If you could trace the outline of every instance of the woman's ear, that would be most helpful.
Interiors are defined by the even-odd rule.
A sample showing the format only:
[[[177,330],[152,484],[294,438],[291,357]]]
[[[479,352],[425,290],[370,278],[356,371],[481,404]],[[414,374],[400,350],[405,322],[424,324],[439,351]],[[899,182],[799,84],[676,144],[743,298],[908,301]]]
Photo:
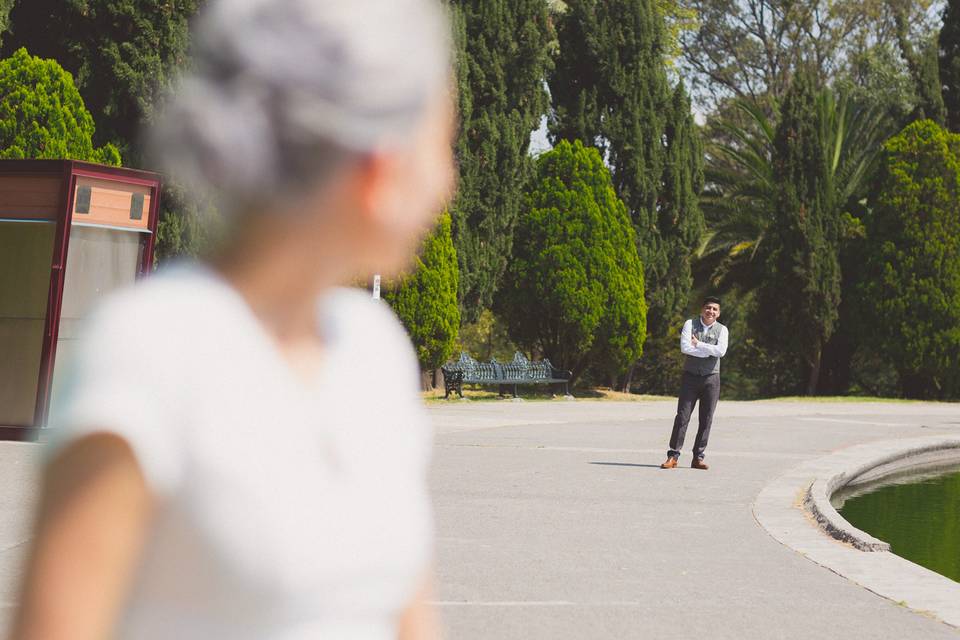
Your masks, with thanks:
[[[388,203],[392,200],[389,190],[390,180],[388,180],[390,159],[384,153],[374,152],[363,156],[357,164],[355,174],[356,190],[359,212],[365,222],[382,222],[389,209]]]

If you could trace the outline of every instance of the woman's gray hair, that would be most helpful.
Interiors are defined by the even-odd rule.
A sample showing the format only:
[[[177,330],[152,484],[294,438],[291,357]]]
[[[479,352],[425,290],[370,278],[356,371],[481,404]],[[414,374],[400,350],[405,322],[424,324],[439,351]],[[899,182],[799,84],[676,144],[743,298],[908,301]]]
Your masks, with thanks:
[[[194,29],[194,64],[167,105],[151,133],[152,149],[163,167],[192,190],[216,195],[227,212],[266,205],[279,198],[308,189],[348,158],[391,144],[401,144],[416,130],[429,105],[450,80],[449,19],[436,0],[209,0]]]

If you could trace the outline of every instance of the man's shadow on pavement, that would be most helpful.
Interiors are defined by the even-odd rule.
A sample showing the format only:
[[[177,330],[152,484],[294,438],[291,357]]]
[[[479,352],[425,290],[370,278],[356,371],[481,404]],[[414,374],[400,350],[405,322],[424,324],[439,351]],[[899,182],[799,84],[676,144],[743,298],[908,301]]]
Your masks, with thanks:
[[[609,462],[589,462],[589,464],[594,465],[612,466],[633,467],[654,468],[659,469],[661,465],[655,464],[645,464],[631,463]]]

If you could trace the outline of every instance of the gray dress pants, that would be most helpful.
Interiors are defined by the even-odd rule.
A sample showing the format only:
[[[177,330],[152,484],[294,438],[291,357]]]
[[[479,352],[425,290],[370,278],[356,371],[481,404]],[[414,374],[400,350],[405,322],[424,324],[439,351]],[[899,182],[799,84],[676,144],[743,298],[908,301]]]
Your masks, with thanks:
[[[703,459],[708,441],[714,413],[720,395],[720,377],[718,372],[705,376],[699,376],[685,371],[682,376],[677,410],[670,441],[668,455],[672,457],[679,457],[694,406],[699,400],[699,426],[693,450],[694,457]]]

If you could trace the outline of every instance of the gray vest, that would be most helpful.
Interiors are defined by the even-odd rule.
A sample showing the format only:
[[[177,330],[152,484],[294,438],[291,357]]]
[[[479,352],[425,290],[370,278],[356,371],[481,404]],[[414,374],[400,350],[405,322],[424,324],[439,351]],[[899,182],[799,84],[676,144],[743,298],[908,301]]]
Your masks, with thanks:
[[[687,355],[685,359],[684,371],[699,376],[706,376],[720,371],[720,358],[716,357],[701,358]],[[714,345],[718,344],[722,325],[718,322],[714,322],[708,329],[703,324],[701,318],[698,316],[692,320],[692,335],[702,342]]]

